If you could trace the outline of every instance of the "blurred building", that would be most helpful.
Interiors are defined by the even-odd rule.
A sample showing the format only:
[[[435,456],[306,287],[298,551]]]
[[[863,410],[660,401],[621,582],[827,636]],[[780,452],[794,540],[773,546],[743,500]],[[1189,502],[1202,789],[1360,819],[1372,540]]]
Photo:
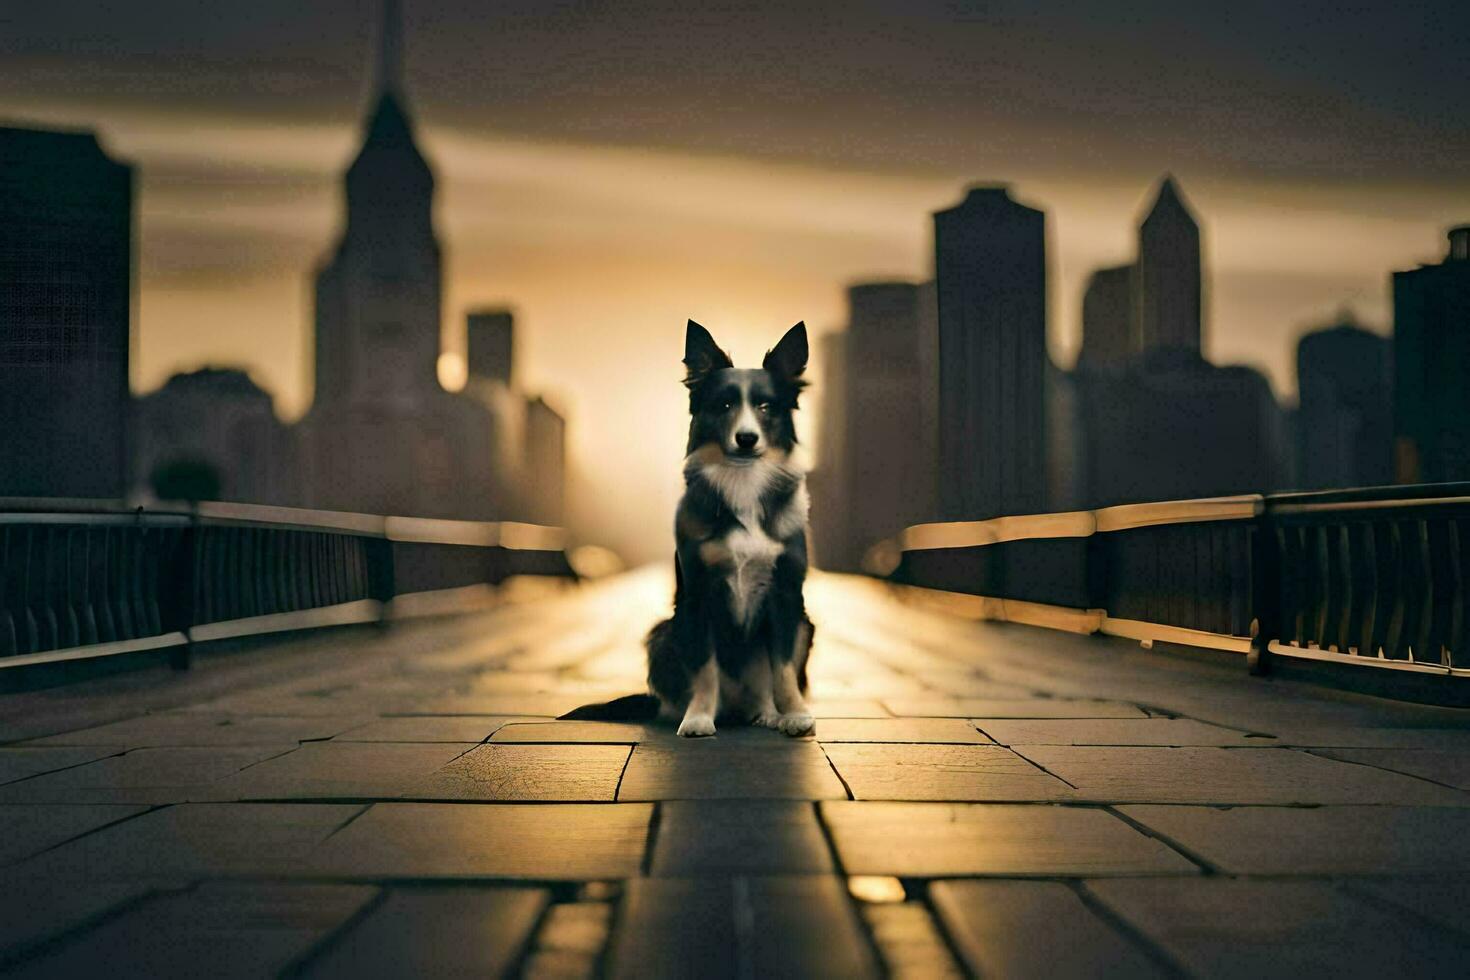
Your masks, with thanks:
[[[845,351],[845,427],[837,436],[845,442],[847,531],[861,550],[897,535],[904,527],[927,519],[931,511],[933,467],[924,433],[924,396],[921,388],[920,351],[923,292],[918,284],[904,282],[877,282],[855,285],[849,289],[849,321]]]
[[[1133,282],[1137,273],[1133,264],[1096,270],[1088,280],[1082,303],[1082,345],[1078,356],[1077,370],[1082,372],[1121,371],[1133,363],[1139,352],[1133,297]]]
[[[387,1],[384,10],[372,107],[365,124],[362,145],[345,176],[346,222],[340,241],[316,277],[316,385],[313,405],[300,426],[307,494],[314,507],[443,518],[493,518],[505,515],[510,503],[498,490],[491,448],[493,420],[481,402],[446,392],[439,384],[442,280],[441,253],[432,222],[434,176],[416,142],[401,83],[402,42],[396,2]]]
[[[1406,483],[1470,480],[1470,224],[1450,230],[1448,252],[1443,262],[1393,274],[1395,466],[1397,481]]]
[[[126,489],[129,342],[133,307],[133,169],[108,157],[92,133],[0,128],[0,420],[0,495],[118,498]]]
[[[1294,485],[1303,490],[1385,485],[1392,481],[1393,428],[1391,347],[1388,340],[1345,319],[1337,324],[1308,333],[1298,343],[1296,356],[1299,399],[1295,422],[1297,464]]]
[[[293,432],[276,417],[271,396],[241,370],[208,368],[174,375],[157,391],[134,401],[134,477],[138,491],[158,495],[162,475],[183,464],[206,467],[217,479],[217,500],[288,505],[300,504],[299,467]]]
[[[838,331],[823,335],[817,340],[821,373],[818,383],[821,404],[815,465],[807,478],[811,500],[810,522],[814,562],[820,567],[832,570],[852,570],[857,569],[862,543],[853,540],[848,529],[848,503],[852,489],[847,462],[847,380],[846,359],[847,333]]]
[[[1046,261],[1044,213],[1013,201],[1004,186],[973,187],[960,205],[934,214],[938,353],[938,517],[950,520],[980,520],[1000,515],[1041,512],[1047,508],[1046,413]]]
[[[1140,351],[1175,350],[1202,352],[1202,306],[1200,233],[1198,225],[1172,177],[1166,176],[1161,183],[1153,205],[1139,227],[1137,260],[1134,269],[1133,301],[1135,308],[1137,346]]]
[[[566,423],[564,417],[541,397],[529,398],[526,405],[524,482],[523,491],[525,502],[524,519],[535,523],[561,525],[565,522],[566,451]]]
[[[1083,338],[1076,371],[1052,385],[1052,410],[1074,437],[1051,440],[1053,500],[1061,507],[1097,507],[1121,503],[1272,491],[1284,486],[1290,458],[1285,420],[1264,375],[1243,366],[1217,367],[1202,357],[1202,271],[1199,226],[1172,177],[1165,177],[1137,232],[1138,254],[1133,265],[1098,270],[1089,281],[1083,300]]]
[[[499,382],[508,386],[512,383],[514,352],[514,316],[512,311],[503,309],[471,311],[467,316],[467,369],[471,376]]]

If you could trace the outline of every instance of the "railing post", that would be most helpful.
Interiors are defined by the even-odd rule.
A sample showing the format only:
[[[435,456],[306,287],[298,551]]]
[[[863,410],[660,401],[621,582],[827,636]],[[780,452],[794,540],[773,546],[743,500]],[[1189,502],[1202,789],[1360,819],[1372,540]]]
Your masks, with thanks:
[[[186,670],[191,666],[193,655],[193,640],[192,633],[197,614],[197,578],[200,561],[201,536],[199,532],[198,509],[196,504],[191,506],[188,524],[183,532],[179,545],[171,559],[173,566],[164,578],[175,592],[177,627],[185,635],[185,643],[170,649],[169,664],[175,670]],[[140,523],[143,511],[141,506],[138,510]]]
[[[1247,656],[1248,671],[1253,675],[1265,675],[1270,669],[1269,643],[1281,637],[1280,606],[1280,550],[1277,546],[1276,531],[1267,502],[1253,522],[1251,554],[1251,596],[1252,600],[1251,641]]]
[[[396,593],[396,581],[393,542],[386,537],[367,539],[365,551],[367,557],[368,587],[368,595],[381,604],[380,614],[377,623],[380,627],[387,627],[389,619],[390,605]]]

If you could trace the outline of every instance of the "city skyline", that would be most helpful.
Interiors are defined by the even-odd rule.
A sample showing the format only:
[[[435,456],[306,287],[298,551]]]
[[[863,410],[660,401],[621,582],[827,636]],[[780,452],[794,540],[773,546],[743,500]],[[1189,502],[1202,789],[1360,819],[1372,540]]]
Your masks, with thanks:
[[[449,350],[461,350],[465,310],[498,303],[517,309],[520,363],[529,388],[547,391],[573,420],[568,433],[573,465],[585,470],[632,417],[653,421],[610,485],[571,496],[597,508],[592,524],[607,527],[632,512],[622,543],[642,542],[645,557],[667,532],[648,500],[672,499],[678,483],[665,449],[681,442],[675,372],[661,370],[690,314],[718,329],[742,363],[758,358],[772,326],[803,315],[818,333],[841,327],[846,287],[875,278],[925,279],[932,275],[927,214],[946,206],[974,179],[1004,180],[1048,212],[1048,349],[1059,366],[1070,367],[1077,344],[1083,287],[1094,268],[1130,260],[1133,227],[1165,170],[1179,175],[1196,210],[1207,218],[1205,324],[1212,361],[1257,365],[1288,398],[1296,340],[1347,305],[1374,331],[1388,331],[1388,273],[1439,259],[1443,229],[1470,211],[1470,194],[1448,169],[1463,140],[1407,81],[1434,70],[1435,48],[1386,91],[1416,112],[1361,132],[1357,157],[1344,138],[1327,139],[1298,102],[1212,142],[1157,103],[1154,118],[1114,119],[1121,131],[1151,131],[1155,138],[1131,143],[1092,120],[1057,118],[1068,86],[1042,79],[1030,121],[1014,107],[989,120],[917,109],[886,134],[869,131],[857,156],[843,157],[813,114],[809,133],[784,147],[765,131],[736,142],[676,124],[657,139],[636,112],[620,135],[588,125],[585,113],[563,112],[560,131],[537,119],[519,88],[484,84],[446,28],[459,14],[409,5],[408,84],[414,89],[422,145],[439,172],[439,232],[446,246],[446,293],[441,328]],[[225,17],[198,41],[215,55],[201,85],[180,85],[194,62],[163,68],[157,52],[181,41],[165,31],[146,53],[122,24],[95,25],[116,40],[116,57],[89,57],[85,70],[62,80],[32,40],[67,35],[42,12],[9,35],[1,115],[37,123],[95,126],[108,150],[139,168],[140,314],[133,359],[135,392],[152,391],[174,372],[207,365],[248,367],[288,419],[302,415],[311,394],[309,269],[333,239],[341,217],[337,180],[355,145],[374,5],[332,5],[293,18],[267,3],[248,24]],[[1015,83],[1027,48],[1002,26],[1009,52],[964,70],[946,63],[935,77],[944,98],[970,82]],[[501,40],[492,17],[469,35],[519,51],[524,40]],[[801,434],[815,443],[822,392],[814,389]],[[851,59],[852,31],[837,31],[831,58]],[[692,107],[714,98],[716,90],[699,83],[686,94]],[[1345,29],[1358,45],[1372,31],[1351,17]],[[574,24],[573,36],[597,37],[605,24]],[[1071,35],[1037,43],[1035,62]],[[532,91],[567,82],[553,69]],[[1163,76],[1188,86],[1176,58]],[[640,380],[635,396],[608,378]],[[1290,150],[1316,133],[1311,153]],[[728,86],[738,70],[714,73]],[[1452,76],[1439,97],[1453,100]],[[148,70],[124,71],[130,58]]]

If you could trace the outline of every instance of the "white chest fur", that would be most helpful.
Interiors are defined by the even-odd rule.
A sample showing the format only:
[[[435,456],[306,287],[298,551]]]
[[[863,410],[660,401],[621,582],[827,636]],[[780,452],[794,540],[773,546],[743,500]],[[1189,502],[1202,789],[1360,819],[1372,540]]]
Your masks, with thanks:
[[[730,591],[731,613],[736,622],[749,627],[770,585],[775,563],[783,549],[782,539],[805,526],[808,505],[808,496],[803,478],[789,501],[770,523],[772,533],[768,534],[763,523],[766,517],[760,503],[761,495],[782,470],[789,474],[792,469],[764,460],[752,464],[737,466],[716,464],[705,468],[704,475],[735,514],[739,523],[724,536],[723,545],[728,556],[726,578]]]

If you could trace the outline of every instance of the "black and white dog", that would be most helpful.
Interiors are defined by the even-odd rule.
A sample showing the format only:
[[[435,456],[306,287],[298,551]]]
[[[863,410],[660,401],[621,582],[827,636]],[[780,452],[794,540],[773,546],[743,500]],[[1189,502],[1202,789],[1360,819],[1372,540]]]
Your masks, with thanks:
[[[797,444],[794,417],[809,355],[805,323],[796,323],[766,355],[760,369],[738,369],[705,328],[691,320],[687,325],[684,360],[691,416],[684,470],[686,488],[676,513],[676,589],[673,616],[654,627],[647,638],[650,696],[636,696],[572,711],[570,718],[632,718],[655,706],[659,715],[678,720],[680,736],[709,736],[716,732],[716,719],[752,723],[798,737],[814,730],[814,719],[803,698],[813,628],[805,609],[802,590],[807,568],[807,492],[804,473],[792,457]]]

